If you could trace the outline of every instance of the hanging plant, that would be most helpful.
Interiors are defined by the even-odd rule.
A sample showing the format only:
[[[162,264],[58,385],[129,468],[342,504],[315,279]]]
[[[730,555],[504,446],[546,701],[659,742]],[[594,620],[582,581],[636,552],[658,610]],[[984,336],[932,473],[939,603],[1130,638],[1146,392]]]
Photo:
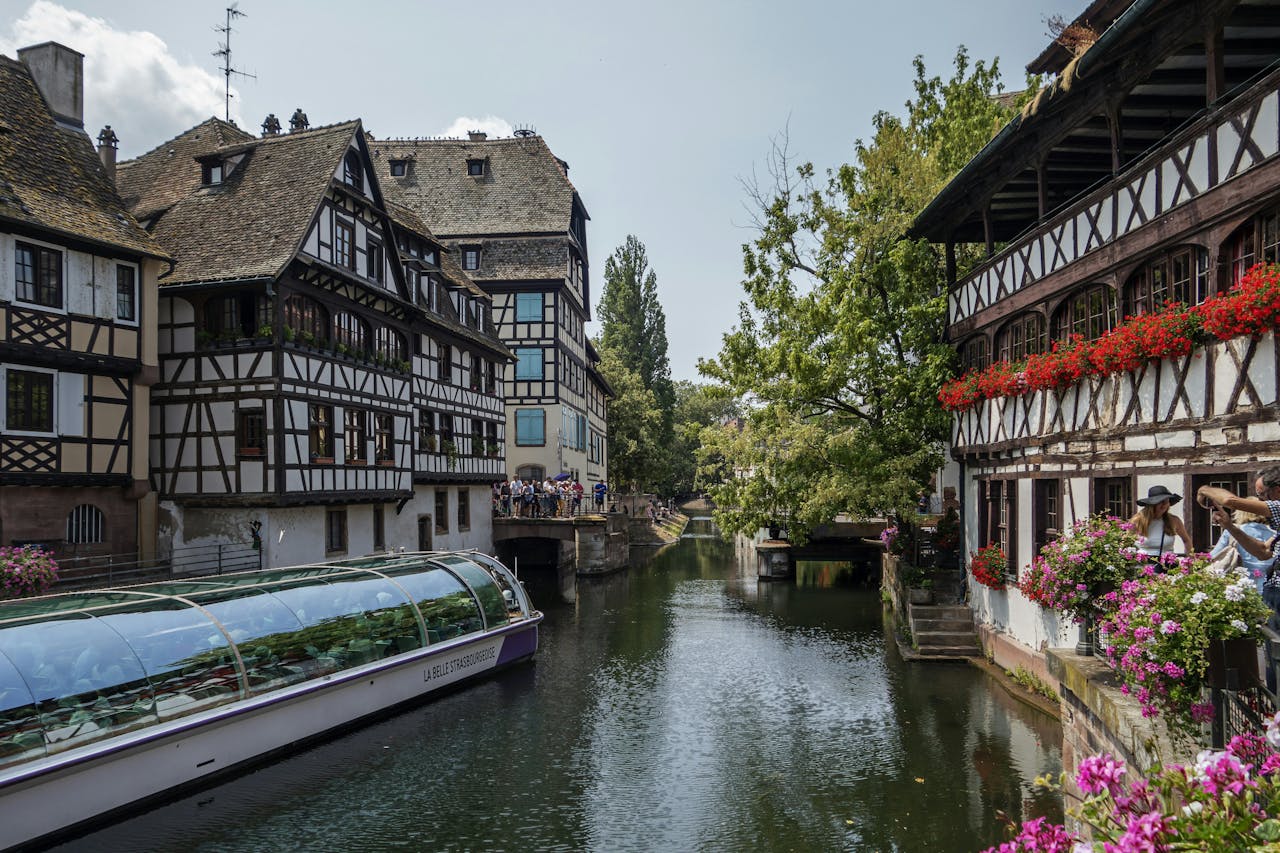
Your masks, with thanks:
[[[1001,591],[1006,588],[1005,575],[1008,565],[1008,557],[999,545],[994,543],[978,550],[971,560],[969,570],[971,576],[981,584],[993,590]]]

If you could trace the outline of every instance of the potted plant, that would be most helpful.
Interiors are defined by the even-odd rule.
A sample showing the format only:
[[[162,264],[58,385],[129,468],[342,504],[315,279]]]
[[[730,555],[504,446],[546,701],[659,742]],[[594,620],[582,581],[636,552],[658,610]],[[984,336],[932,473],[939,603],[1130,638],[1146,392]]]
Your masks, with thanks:
[[[918,605],[926,605],[931,604],[933,600],[932,581],[922,568],[907,564],[903,564],[899,570],[899,577],[906,591],[908,603]]]
[[[1043,607],[1071,615],[1078,622],[1091,619],[1099,602],[1119,587],[1124,580],[1134,577],[1145,562],[1136,545],[1137,538],[1132,525],[1115,517],[1098,515],[1076,522],[1070,533],[1045,545],[1024,574],[1018,586],[1023,594]]]
[[[274,331],[272,325],[268,323],[264,323],[257,329],[257,336],[260,338],[271,338]]]
[[[453,441],[446,440],[441,443],[441,451],[446,457],[449,470],[455,470],[457,463],[459,454],[456,446]]]
[[[285,341],[290,343],[294,341],[296,333],[294,329],[290,326],[286,325],[283,328],[283,336]]]
[[[971,560],[969,570],[970,575],[981,584],[993,590],[1002,591],[1006,588],[1005,579],[1005,574],[1008,567],[1008,560],[1007,556],[998,543],[992,543],[978,550]]]
[[[1223,570],[1208,568],[1204,557],[1182,558],[1165,573],[1154,573],[1123,583],[1116,609],[1100,622],[1100,631],[1109,641],[1105,659],[1123,681],[1123,690],[1139,699],[1145,716],[1164,715],[1174,733],[1195,734],[1198,724],[1213,717],[1212,705],[1201,701],[1203,686],[1226,687],[1226,667],[1236,668],[1241,688],[1257,685],[1257,645],[1262,640],[1261,627],[1269,613],[1247,568]]]

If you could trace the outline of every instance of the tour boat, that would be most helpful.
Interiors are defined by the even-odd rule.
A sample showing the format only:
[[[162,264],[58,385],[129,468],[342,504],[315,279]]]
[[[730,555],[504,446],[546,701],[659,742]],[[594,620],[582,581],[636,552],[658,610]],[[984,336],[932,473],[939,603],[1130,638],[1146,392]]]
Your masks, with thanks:
[[[0,602],[0,847],[20,845],[68,831],[111,812],[194,785],[226,771],[480,675],[534,656],[542,613],[534,610],[521,584],[502,563],[476,552],[422,552],[393,554],[294,567],[161,582]]]

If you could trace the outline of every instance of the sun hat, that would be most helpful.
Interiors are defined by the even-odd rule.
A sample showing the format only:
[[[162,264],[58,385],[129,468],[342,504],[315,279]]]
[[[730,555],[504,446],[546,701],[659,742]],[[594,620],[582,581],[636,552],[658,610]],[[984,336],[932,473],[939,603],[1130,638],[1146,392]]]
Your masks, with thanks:
[[[1149,489],[1147,497],[1138,499],[1137,504],[1144,506],[1154,506],[1167,500],[1172,505],[1178,504],[1183,497],[1170,491],[1163,485],[1156,485]]]

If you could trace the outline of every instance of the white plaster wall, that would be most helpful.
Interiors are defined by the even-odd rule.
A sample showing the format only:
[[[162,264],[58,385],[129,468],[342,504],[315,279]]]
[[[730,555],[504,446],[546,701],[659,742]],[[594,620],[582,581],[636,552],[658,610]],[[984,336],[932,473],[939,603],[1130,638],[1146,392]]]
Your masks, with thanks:
[[[459,487],[455,485],[417,485],[413,497],[397,515],[394,504],[387,504],[385,511],[386,542],[388,549],[399,550],[402,545],[406,551],[416,550],[418,542],[417,523],[419,515],[430,515],[433,519],[432,546],[434,550],[459,550],[474,549],[489,553],[494,552],[493,539],[491,489],[488,485],[472,485],[461,487],[468,490],[468,501],[470,508],[470,529],[464,532],[457,529],[457,504]],[[436,533],[434,528],[435,492],[438,487],[448,491],[449,533]]]

